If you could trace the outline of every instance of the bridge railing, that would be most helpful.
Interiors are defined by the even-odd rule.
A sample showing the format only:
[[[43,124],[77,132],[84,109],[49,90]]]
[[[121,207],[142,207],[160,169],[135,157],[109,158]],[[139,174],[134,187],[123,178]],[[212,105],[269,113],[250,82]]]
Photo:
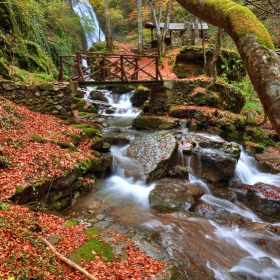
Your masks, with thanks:
[[[159,56],[153,56],[128,55],[122,54],[111,54],[88,52],[77,52],[76,55],[69,56],[63,55],[60,56],[60,68],[58,81],[68,80],[77,81],[81,83],[85,83],[93,81],[101,83],[107,83],[119,81],[121,82],[150,81],[163,81],[163,79],[159,69]],[[64,71],[66,64],[71,70],[73,67],[73,72],[66,78],[64,78]]]

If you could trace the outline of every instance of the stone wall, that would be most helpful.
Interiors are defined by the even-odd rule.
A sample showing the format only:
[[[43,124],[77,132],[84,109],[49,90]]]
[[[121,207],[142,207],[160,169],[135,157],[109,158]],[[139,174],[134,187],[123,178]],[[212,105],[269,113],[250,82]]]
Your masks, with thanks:
[[[0,85],[0,95],[13,102],[19,105],[25,106],[31,110],[39,112],[57,116],[63,118],[67,118],[72,116],[71,105],[71,93],[69,84],[54,84],[48,83],[36,85],[27,85],[19,84],[11,82],[2,82]]]

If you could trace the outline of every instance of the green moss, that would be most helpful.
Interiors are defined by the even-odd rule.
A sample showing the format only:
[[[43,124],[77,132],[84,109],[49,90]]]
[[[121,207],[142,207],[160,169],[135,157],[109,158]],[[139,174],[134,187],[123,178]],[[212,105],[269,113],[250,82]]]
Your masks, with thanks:
[[[52,91],[53,89],[53,84],[49,83],[43,83],[38,85],[41,90],[48,91]]]
[[[86,100],[78,98],[74,97],[76,98],[73,98],[73,101],[72,101],[75,106],[75,110],[76,109],[79,111],[84,111],[85,106],[86,104]]]
[[[82,116],[88,118],[96,118],[100,117],[100,115],[95,113],[83,112],[78,112],[78,116]]]
[[[100,231],[96,228],[88,228],[85,232],[85,234],[90,235],[100,235]]]
[[[71,206],[71,199],[70,197],[67,197],[63,198],[59,200],[53,202],[49,205],[52,207],[56,210],[59,211],[61,211],[66,208],[70,206]]]
[[[84,173],[85,173],[91,168],[97,167],[100,163],[100,159],[96,158],[87,158],[83,161],[79,162],[79,163],[74,165],[74,167],[75,167],[82,170],[83,172]]]
[[[74,133],[68,133],[67,136],[69,136],[71,139],[74,146],[78,146],[81,141],[81,137],[78,135]]]
[[[70,226],[74,226],[78,224],[78,221],[75,219],[70,219],[72,220],[67,220],[65,223],[65,225]]]
[[[223,13],[226,18],[228,18],[230,23],[233,27],[234,32],[240,37],[248,34],[252,34],[256,37],[256,41],[262,45],[269,49],[274,49],[273,42],[269,33],[262,23],[255,16],[250,9],[237,4],[230,0],[205,0],[206,4],[213,5],[213,10],[217,9],[218,10]]]
[[[76,149],[76,147],[75,146],[71,144],[66,142],[62,142],[55,140],[51,140],[51,142],[55,144],[64,149],[67,149],[71,151],[75,151]]]
[[[33,140],[38,143],[44,143],[47,141],[40,136],[32,133],[30,136],[32,140]]]
[[[82,259],[86,261],[87,262],[91,260],[94,260],[96,256],[100,257],[100,260],[104,262],[107,261],[111,261],[115,259],[114,256],[112,248],[109,244],[100,241],[100,234],[98,230],[94,228],[90,228],[85,232],[90,236],[87,240],[87,242],[84,246],[79,248],[73,252],[69,257],[75,260],[75,262],[80,263]]]
[[[72,126],[74,127],[82,130],[82,136],[85,138],[90,139],[97,135],[99,135],[101,134],[101,130],[99,126],[92,124],[73,124]]]
[[[19,194],[23,192],[25,189],[25,187],[23,186],[17,186],[15,187],[16,189],[16,193],[14,194]]]

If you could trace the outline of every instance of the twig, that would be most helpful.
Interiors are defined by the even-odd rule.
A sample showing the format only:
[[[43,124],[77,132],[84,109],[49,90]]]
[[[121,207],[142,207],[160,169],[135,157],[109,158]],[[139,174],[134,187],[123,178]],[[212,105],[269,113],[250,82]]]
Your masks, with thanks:
[[[85,276],[89,279],[92,280],[98,280],[95,277],[80,266],[68,259],[58,252],[46,239],[40,236],[39,238],[47,245],[50,249],[59,259],[73,268],[78,270],[79,271]]]

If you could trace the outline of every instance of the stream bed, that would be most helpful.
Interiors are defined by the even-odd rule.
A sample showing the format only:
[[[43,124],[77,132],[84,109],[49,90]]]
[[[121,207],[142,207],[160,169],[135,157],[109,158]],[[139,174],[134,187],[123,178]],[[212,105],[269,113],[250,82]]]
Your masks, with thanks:
[[[63,213],[68,218],[77,218],[83,223],[101,228],[103,230],[114,230],[130,236],[140,248],[153,257],[163,261],[170,261],[175,264],[180,273],[180,279],[216,279],[220,280],[235,279],[258,279],[262,280],[275,279],[280,279],[280,236],[274,233],[272,229],[280,226],[280,223],[267,223],[239,202],[234,202],[213,196],[207,185],[190,173],[190,182],[203,189],[205,193],[200,199],[208,209],[208,214],[213,209],[221,214],[220,218],[213,219],[211,215],[203,217],[191,212],[166,214],[162,215],[151,211],[148,199],[150,191],[154,188],[156,183],[147,184],[136,176],[132,177],[129,175],[140,173],[139,164],[134,160],[126,156],[126,151],[130,144],[112,145],[110,152],[114,158],[110,176],[102,179],[98,179],[93,190],[78,197],[75,204]],[[132,93],[115,94],[109,91],[102,90],[107,101],[99,101],[100,114],[104,117],[100,120],[108,125],[102,133],[124,133],[130,135],[132,141],[153,132],[134,131],[131,127],[133,119],[140,113],[140,109],[131,107],[129,99]],[[258,182],[269,183],[280,188],[280,174],[274,175],[258,172],[253,157],[249,157],[243,149],[236,168],[236,174],[244,183],[251,184]],[[178,153],[177,159],[183,166],[188,166],[188,157]],[[88,94],[93,88],[89,88],[84,98],[91,102]],[[244,220],[236,224],[234,216]],[[203,135],[207,137],[218,137],[211,135]]]

